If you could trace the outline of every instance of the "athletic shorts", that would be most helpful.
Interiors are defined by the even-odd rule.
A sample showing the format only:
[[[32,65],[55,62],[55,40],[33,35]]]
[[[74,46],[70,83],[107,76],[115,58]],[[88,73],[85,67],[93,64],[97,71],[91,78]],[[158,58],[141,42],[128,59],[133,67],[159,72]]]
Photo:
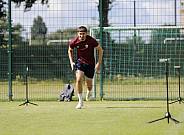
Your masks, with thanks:
[[[80,61],[77,61],[75,65],[75,70],[78,70],[83,71],[85,76],[92,79],[94,75],[94,71],[95,73],[94,67],[90,65],[85,63],[81,63]]]

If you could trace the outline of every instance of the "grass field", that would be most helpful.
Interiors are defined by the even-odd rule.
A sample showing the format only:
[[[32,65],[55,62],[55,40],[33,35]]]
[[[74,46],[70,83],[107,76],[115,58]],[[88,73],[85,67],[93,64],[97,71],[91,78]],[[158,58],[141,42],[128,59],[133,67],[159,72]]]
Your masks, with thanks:
[[[34,101],[38,106],[31,105],[25,106],[17,106],[23,102],[12,102],[0,102],[0,135],[184,135],[184,104],[175,103],[170,105],[170,110],[171,116],[183,123],[175,124],[172,120],[168,125],[167,119],[150,124],[146,122],[159,118],[164,117],[166,110],[166,105],[165,101],[97,101],[85,102],[84,109],[79,110],[75,109],[76,102],[42,102]]]

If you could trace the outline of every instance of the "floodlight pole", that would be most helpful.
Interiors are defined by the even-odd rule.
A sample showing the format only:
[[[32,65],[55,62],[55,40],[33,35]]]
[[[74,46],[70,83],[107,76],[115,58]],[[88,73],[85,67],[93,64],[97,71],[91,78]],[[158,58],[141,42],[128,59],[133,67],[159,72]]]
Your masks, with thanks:
[[[171,115],[169,111],[169,100],[168,87],[169,89],[168,85],[168,81],[169,67],[169,63],[170,59],[160,59],[159,62],[164,63],[165,63],[165,67],[166,73],[165,71],[166,75],[166,87],[167,101],[166,103],[167,107],[167,112],[166,112],[164,117],[157,119],[149,122],[147,123],[151,123],[155,122],[165,119],[167,119],[168,121],[169,124],[169,118],[170,119],[176,123],[176,124],[181,123],[179,121],[171,117]]]
[[[175,69],[177,69],[178,77],[178,88],[179,86],[178,95],[178,99],[170,103],[171,104],[178,102],[181,104],[182,103],[184,103],[183,99],[181,97],[180,90],[181,92],[180,87],[180,68],[182,67],[178,66],[174,66]]]

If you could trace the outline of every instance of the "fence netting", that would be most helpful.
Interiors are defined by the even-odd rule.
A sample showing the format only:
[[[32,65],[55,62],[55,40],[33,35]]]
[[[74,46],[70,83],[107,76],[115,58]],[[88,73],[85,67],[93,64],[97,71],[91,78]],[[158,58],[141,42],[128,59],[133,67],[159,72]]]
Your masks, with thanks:
[[[178,97],[178,71],[173,66],[181,66],[181,95],[184,96],[183,88],[184,62],[183,18],[184,12],[182,1],[170,0],[78,0],[48,0],[48,3],[42,4],[38,0],[31,4],[27,4],[23,1],[17,5],[15,2],[11,1],[11,11],[8,11],[8,5],[4,5],[7,13],[7,17],[0,17],[0,100],[8,100],[12,90],[12,100],[24,100],[26,85],[25,78],[28,77],[29,98],[32,100],[57,100],[64,84],[69,83],[75,86],[75,74],[71,71],[68,56],[68,45],[71,39],[76,36],[76,28],[84,24],[88,29],[88,34],[96,38],[100,43],[104,50],[103,64],[102,69],[100,74],[95,74],[93,86],[94,97],[99,98],[118,100],[135,99],[161,99],[165,98],[165,70],[164,63],[160,63],[159,59],[170,58],[169,69],[169,87],[171,98],[174,99]],[[12,33],[11,40],[10,38],[8,27],[10,23],[8,19],[8,12],[11,12]],[[13,42],[10,47],[10,40]],[[83,88],[85,93],[86,87]]]

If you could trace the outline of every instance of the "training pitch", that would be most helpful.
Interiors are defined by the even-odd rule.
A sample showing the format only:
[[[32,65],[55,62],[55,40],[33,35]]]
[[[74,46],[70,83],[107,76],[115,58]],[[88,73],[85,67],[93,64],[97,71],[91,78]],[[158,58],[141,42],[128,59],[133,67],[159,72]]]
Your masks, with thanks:
[[[84,109],[75,110],[76,101],[68,102],[43,102],[33,101],[33,103],[39,104],[36,106],[30,104],[27,106],[17,106],[23,102],[17,102],[0,102],[0,134],[3,135],[184,135],[184,104],[175,103],[170,105],[170,112],[173,117],[182,123],[176,124],[171,120],[168,125],[167,119],[156,122],[149,124],[148,122],[155,119],[159,118],[164,117],[166,110],[166,106],[165,101],[98,101],[84,102]]]

